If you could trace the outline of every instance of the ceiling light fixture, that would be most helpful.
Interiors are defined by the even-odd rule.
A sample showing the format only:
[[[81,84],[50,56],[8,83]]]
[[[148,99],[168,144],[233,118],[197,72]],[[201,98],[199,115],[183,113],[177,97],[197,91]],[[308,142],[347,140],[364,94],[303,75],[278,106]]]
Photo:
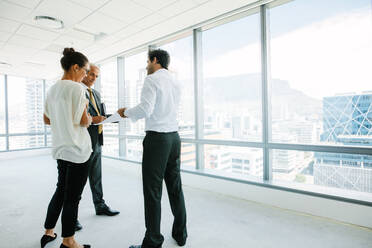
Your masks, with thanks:
[[[37,24],[44,27],[52,29],[60,29],[64,28],[64,24],[63,21],[53,17],[45,16],[35,16],[34,19]]]
[[[12,65],[6,62],[0,61],[0,66],[9,67],[13,66]]]

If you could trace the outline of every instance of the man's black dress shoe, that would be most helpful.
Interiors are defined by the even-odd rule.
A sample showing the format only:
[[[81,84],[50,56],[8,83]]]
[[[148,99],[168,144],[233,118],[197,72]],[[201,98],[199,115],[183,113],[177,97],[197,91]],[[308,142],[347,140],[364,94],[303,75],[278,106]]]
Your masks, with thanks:
[[[63,246],[63,242],[60,246],[60,248],[70,248],[68,247],[64,245]],[[84,244],[83,247],[86,248],[91,248],[91,246],[89,245]]]
[[[110,207],[108,207],[107,205],[101,208],[97,208],[96,211],[96,215],[101,215],[114,216],[119,214],[121,212],[114,210],[110,209]]]
[[[185,245],[186,244],[186,240],[179,240],[181,241],[176,240],[176,241],[179,247],[180,245],[181,247]]]
[[[40,241],[41,245],[41,248],[45,247],[46,244],[56,239],[57,235],[56,233],[53,234],[56,236],[52,237],[48,235],[43,235]]]
[[[184,246],[186,242],[186,239],[178,239],[174,236],[172,234],[173,239],[177,242],[178,246]]]
[[[77,219],[75,227],[75,231],[78,231],[82,229],[83,227]]]

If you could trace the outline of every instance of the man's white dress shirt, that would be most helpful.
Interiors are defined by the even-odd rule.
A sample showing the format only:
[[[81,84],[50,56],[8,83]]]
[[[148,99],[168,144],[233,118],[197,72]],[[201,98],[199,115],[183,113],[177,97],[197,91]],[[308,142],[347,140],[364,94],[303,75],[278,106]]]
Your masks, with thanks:
[[[167,69],[160,69],[152,74],[148,75],[145,79],[141,95],[140,103],[135,107],[125,110],[124,115],[131,119],[133,121],[137,121],[138,119],[145,118],[145,131],[170,132],[178,131],[178,123],[177,119],[179,103],[180,103],[181,89],[180,83],[174,79],[173,75]]]

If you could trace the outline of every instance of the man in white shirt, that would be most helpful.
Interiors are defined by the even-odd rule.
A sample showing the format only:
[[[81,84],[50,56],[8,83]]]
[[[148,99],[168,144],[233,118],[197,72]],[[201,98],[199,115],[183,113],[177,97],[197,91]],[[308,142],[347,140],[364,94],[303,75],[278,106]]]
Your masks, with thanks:
[[[145,79],[141,95],[141,102],[136,106],[130,109],[124,108],[119,109],[118,112],[123,118],[128,118],[134,121],[145,117],[145,127],[146,135],[143,141],[143,149],[142,170],[146,232],[142,245],[132,246],[129,248],[157,248],[162,246],[164,238],[160,232],[161,206],[162,187],[163,179],[166,184],[170,203],[174,219],[172,231],[172,236],[176,241],[179,246],[185,246],[187,236],[186,223],[186,212],[180,173],[180,165],[181,143],[178,133],[178,127],[177,116],[181,93],[181,85],[176,81],[168,70],[170,59],[169,54],[163,50],[158,49],[149,51],[146,70],[147,68],[148,75]]]

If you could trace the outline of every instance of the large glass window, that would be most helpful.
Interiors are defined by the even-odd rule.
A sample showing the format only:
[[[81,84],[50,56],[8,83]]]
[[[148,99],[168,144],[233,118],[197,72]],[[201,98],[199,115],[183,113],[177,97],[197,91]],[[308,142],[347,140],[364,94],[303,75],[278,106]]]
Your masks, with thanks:
[[[112,60],[106,63],[105,63],[100,66],[101,88],[101,101],[105,104],[106,108],[106,113],[111,114],[115,113],[118,109],[118,94],[117,71],[117,60]],[[104,124],[104,132],[107,134],[118,134],[118,124],[114,123],[110,124]]]
[[[10,134],[23,133],[44,133],[43,112],[43,81],[23,78],[19,77],[8,76],[8,85],[9,131]],[[44,146],[44,136],[40,135],[31,135],[29,136],[13,136],[9,137],[9,149],[20,149],[38,147]]]
[[[142,161],[142,154],[143,152],[142,139],[125,139],[126,143],[125,142],[126,157],[124,158],[135,161],[140,162]]]
[[[44,131],[44,127],[42,115],[43,115],[43,85],[42,80],[31,80],[24,78],[18,77],[8,76],[8,95],[9,117],[9,133],[29,133],[42,132]]]
[[[42,135],[30,135],[28,136],[10,136],[9,139],[9,149],[12,150],[22,149],[33,148],[43,147],[44,145],[44,136]]]
[[[202,33],[203,71],[204,131],[204,138],[211,139],[233,139],[255,141],[260,141],[262,132],[261,87],[260,33],[259,14],[257,13],[241,19],[213,28]]]
[[[6,138],[4,137],[0,137],[0,151],[2,151],[6,150]]]
[[[371,133],[372,119],[371,105],[372,99],[372,69],[372,34],[371,1],[367,0],[349,1],[349,0],[314,1],[299,0],[269,9],[270,22],[271,74],[271,120],[272,140],[276,142],[312,144],[318,143],[344,145],[357,137],[362,136],[369,139]],[[359,142],[350,142],[354,144]]]
[[[308,152],[289,150],[272,150],[273,162],[274,179],[279,180],[325,187],[329,187],[334,192],[342,192],[339,190],[348,190],[366,192],[372,193],[372,156],[365,155],[338,153],[314,152]]]
[[[5,79],[4,75],[0,75],[0,134],[5,134],[6,130],[5,132]]]
[[[104,140],[104,146],[102,146],[102,150],[103,154],[107,156],[118,157],[119,155],[119,138],[111,137],[105,137]]]
[[[54,79],[52,80],[46,80],[45,83],[45,93],[47,97],[48,92],[50,88],[58,79]],[[49,125],[45,125],[46,127],[46,131],[48,135],[47,136],[47,144],[45,145],[49,146],[52,146],[52,138],[50,132],[51,134],[51,130]],[[44,98],[46,99],[46,97]],[[43,106],[44,108],[44,105]]]
[[[194,137],[195,130],[194,105],[194,91],[193,68],[193,52],[192,37],[188,35],[188,37],[166,44],[159,48],[166,50],[170,55],[170,62],[169,71],[174,74],[175,78],[181,83],[182,87],[182,92],[180,104],[178,117],[179,123],[179,133],[181,137]]]
[[[367,0],[351,1],[346,0],[320,1],[298,0],[269,9],[270,23],[270,49],[271,75],[270,79],[271,119],[271,141],[285,143],[320,144],[368,146],[372,145],[372,75],[370,67],[372,63],[372,34],[371,1]],[[306,152],[283,150],[273,150],[272,155],[273,173],[274,179],[326,186],[337,188],[371,192],[369,175],[371,171],[368,163],[369,156]]]
[[[144,80],[147,75],[147,69],[146,71],[147,61],[147,51],[146,51],[125,58],[125,71],[124,69],[125,85],[124,94],[125,98],[124,102],[124,106],[130,108],[135,106],[140,103],[141,92],[143,87]],[[131,122],[130,120],[126,120],[126,126],[125,133],[132,135],[144,135],[145,123],[143,118],[135,122]]]
[[[117,67],[117,63],[116,59],[114,59],[100,65],[100,69],[101,95],[101,101],[105,104],[106,108],[106,114],[111,114],[115,113],[118,109],[118,94]],[[104,139],[103,154],[110,156],[119,156],[119,145],[118,138],[106,137]],[[118,135],[118,123],[110,123],[103,125],[103,134],[111,134]]]
[[[223,176],[236,177],[245,178],[243,179],[252,178],[256,178],[254,179],[262,178],[263,174],[263,162],[262,149],[257,148],[237,147],[230,146],[208,145],[204,145],[204,158],[205,170]]]
[[[181,165],[183,169],[195,170],[196,168],[196,148],[195,144],[189,143],[182,143],[181,146]]]

